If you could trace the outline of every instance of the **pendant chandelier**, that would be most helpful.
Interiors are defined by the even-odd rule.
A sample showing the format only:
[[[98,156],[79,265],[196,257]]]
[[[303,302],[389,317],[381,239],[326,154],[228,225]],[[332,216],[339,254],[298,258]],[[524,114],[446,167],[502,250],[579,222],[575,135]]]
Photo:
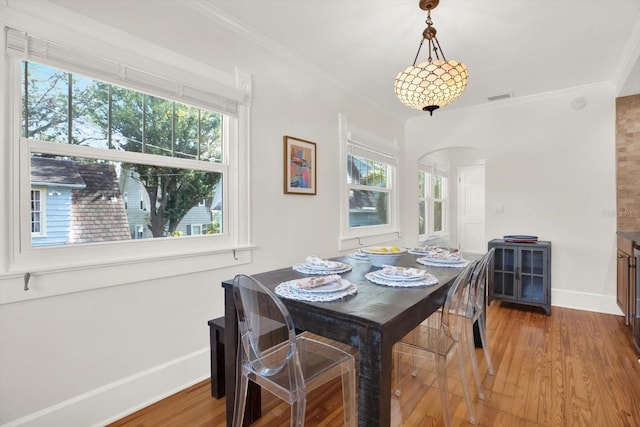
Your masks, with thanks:
[[[450,103],[459,97],[466,87],[468,78],[467,68],[463,63],[453,60],[447,61],[436,35],[436,30],[431,19],[431,11],[439,4],[439,0],[420,0],[419,7],[427,12],[426,28],[423,32],[419,47],[412,65],[397,75],[395,82],[395,93],[402,103],[411,108],[426,111],[433,115],[433,111]],[[425,40],[427,40],[429,49],[427,62],[422,62],[416,65],[420,51]]]

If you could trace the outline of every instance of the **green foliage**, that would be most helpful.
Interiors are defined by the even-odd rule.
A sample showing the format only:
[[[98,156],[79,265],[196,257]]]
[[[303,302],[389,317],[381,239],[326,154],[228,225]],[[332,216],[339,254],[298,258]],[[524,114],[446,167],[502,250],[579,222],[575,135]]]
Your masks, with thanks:
[[[28,84],[23,89],[23,116],[23,128],[28,137],[47,141],[85,145],[165,156],[208,161],[222,161],[222,115],[120,87],[74,75],[37,64],[23,63],[23,71],[28,73]],[[129,163],[122,165],[124,171],[132,171],[149,195],[150,203],[148,227],[155,238],[173,233],[184,216],[203,199],[211,200],[215,186],[222,176],[218,173]],[[72,120],[68,120],[69,105],[71,105]]]
[[[208,225],[207,230],[207,234],[219,234],[221,231],[221,227],[220,223],[216,221],[213,221]]]

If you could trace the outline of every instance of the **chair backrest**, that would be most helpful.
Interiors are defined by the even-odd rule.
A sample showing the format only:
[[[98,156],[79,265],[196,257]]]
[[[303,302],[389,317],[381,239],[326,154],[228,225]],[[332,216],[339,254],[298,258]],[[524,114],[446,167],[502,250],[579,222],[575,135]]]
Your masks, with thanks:
[[[441,324],[442,332],[449,338],[458,341],[463,333],[464,323],[469,313],[473,311],[473,305],[471,301],[471,292],[470,288],[472,276],[478,261],[472,261],[458,276],[447,292],[443,307]]]
[[[488,268],[493,259],[495,251],[495,247],[488,250],[478,262],[472,274],[472,297],[474,306],[476,310],[484,311],[485,298],[488,275]]]
[[[275,294],[263,284],[251,276],[243,275],[237,275],[234,279],[233,293],[238,319],[241,349],[241,361],[249,366],[251,370],[262,376],[271,376],[281,371],[291,358],[297,356],[295,328],[291,317],[287,309]]]

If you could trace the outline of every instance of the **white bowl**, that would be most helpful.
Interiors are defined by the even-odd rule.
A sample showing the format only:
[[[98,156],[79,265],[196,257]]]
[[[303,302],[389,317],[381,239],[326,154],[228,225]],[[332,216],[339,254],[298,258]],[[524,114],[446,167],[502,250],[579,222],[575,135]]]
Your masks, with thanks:
[[[370,248],[368,249],[363,249],[360,251],[367,255],[369,261],[373,266],[378,267],[382,267],[385,265],[396,265],[401,256],[408,251],[405,249],[401,249],[398,251],[393,251],[383,252],[378,250],[381,248]]]

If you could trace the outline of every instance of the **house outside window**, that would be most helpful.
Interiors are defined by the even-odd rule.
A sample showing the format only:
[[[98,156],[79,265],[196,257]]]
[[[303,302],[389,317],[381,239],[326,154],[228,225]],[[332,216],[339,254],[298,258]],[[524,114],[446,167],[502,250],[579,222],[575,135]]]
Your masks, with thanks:
[[[146,216],[131,218],[129,223],[146,220],[151,233],[143,237],[164,237],[170,234],[175,236],[181,220],[191,209],[202,206],[203,196],[211,195],[223,172],[214,165],[221,162],[223,154],[223,128],[224,116],[169,100],[148,95],[25,60],[22,64],[23,96],[23,144],[36,141],[43,142],[40,152],[31,152],[31,157],[50,156],[55,148],[60,164],[75,168],[87,184],[83,192],[93,192],[81,208],[76,206],[80,197],[74,197],[68,214],[71,218],[70,237],[65,244],[118,240],[131,234],[121,212],[111,212],[120,206],[118,200],[125,189],[125,179],[139,189],[139,208]],[[112,164],[120,178],[114,177],[121,185],[117,187],[106,180],[92,179],[88,164]],[[92,234],[86,228],[98,223],[87,218],[99,216],[104,229],[95,233],[96,239],[74,238],[74,227],[84,237]],[[76,146],[96,150],[83,157],[74,156],[74,165],[65,159],[76,153]],[[171,166],[164,166],[157,156],[180,160]],[[104,209],[100,204],[107,199],[111,202],[112,211]],[[128,159],[143,159],[145,163]]]

